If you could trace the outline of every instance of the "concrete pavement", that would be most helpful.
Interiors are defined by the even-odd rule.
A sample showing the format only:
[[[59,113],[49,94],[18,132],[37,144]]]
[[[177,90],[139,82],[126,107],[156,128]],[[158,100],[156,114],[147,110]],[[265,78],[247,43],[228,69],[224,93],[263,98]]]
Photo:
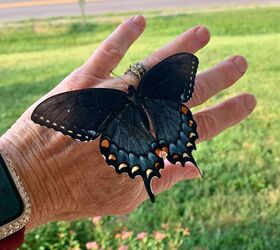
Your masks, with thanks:
[[[126,12],[134,11],[138,12],[150,10],[161,10],[171,8],[182,8],[194,10],[202,8],[227,7],[239,6],[274,5],[280,5],[280,0],[202,0],[86,0],[86,14],[93,15],[98,14]],[[78,3],[78,0],[0,0],[0,21],[5,21],[25,19],[64,16],[79,15],[80,11]]]

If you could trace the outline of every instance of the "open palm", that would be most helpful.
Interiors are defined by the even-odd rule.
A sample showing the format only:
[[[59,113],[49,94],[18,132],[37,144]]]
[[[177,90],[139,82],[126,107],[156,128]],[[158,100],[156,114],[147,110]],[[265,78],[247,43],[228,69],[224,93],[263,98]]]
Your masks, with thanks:
[[[139,177],[134,180],[125,175],[117,175],[114,170],[108,167],[99,152],[99,144],[98,140],[88,143],[78,142],[59,133],[34,124],[30,119],[31,114],[35,107],[46,98],[55,94],[71,90],[99,86],[119,89],[123,91],[127,91],[127,85],[119,79],[111,77],[110,73],[119,63],[132,43],[141,35],[145,27],[145,18],[137,15],[122,23],[99,47],[87,61],[81,67],[74,71],[51,91],[28,109],[8,131],[1,137],[0,144],[6,150],[29,193],[33,207],[29,228],[51,221],[58,220],[76,219],[81,217],[114,214],[123,214],[131,211],[148,198],[142,181]],[[233,97],[224,102],[193,114],[198,126],[199,142],[210,139],[230,127],[238,123],[248,115],[254,109],[256,102],[254,96],[247,93]],[[234,56],[197,75],[195,88],[192,100],[186,104],[190,108],[201,104],[219,92],[235,83],[245,72],[247,68],[247,61],[242,56]],[[147,68],[151,68],[165,58],[176,53],[183,52],[194,53],[206,45],[211,37],[208,31],[204,26],[197,26],[183,33],[173,41],[143,60]],[[154,179],[152,185],[156,193],[162,192],[182,180],[194,178],[199,176],[197,169],[191,164],[187,164],[184,168],[166,163],[159,179]],[[127,76],[123,76],[135,86],[139,83]]]

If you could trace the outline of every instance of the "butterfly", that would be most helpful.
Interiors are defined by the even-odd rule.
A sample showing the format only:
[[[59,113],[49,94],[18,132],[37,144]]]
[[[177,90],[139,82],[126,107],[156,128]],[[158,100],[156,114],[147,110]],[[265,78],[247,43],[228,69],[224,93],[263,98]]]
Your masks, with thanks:
[[[141,176],[151,201],[155,202],[155,196],[151,186],[152,177],[161,177],[160,171],[164,168],[164,160],[167,159],[170,163],[184,166],[186,162],[191,162],[198,168],[191,152],[196,148],[195,141],[198,137],[197,126],[190,110],[184,103],[190,100],[194,90],[195,80],[198,64],[198,58],[191,53],[177,53],[165,59],[147,71],[140,81],[137,89],[128,84],[128,93],[116,89],[100,88],[91,88],[75,90],[58,94],[46,99],[36,107],[31,116],[33,122],[53,129],[80,141],[91,141],[100,136],[100,151],[109,166],[113,167],[118,174],[126,172],[131,178]]]

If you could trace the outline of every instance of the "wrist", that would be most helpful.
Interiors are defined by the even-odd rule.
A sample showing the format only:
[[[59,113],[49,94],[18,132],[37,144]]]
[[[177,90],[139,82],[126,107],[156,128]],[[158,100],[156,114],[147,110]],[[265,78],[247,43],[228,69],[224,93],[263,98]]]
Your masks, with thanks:
[[[8,158],[12,165],[15,172],[20,179],[26,192],[29,197],[31,205],[31,212],[30,219],[26,226],[27,230],[31,229],[37,226],[47,222],[51,220],[51,216],[53,215],[52,208],[49,201],[51,199],[49,189],[48,191],[46,187],[43,180],[47,181],[47,176],[42,176],[43,173],[47,174],[46,171],[40,171],[42,168],[40,160],[40,156],[34,147],[32,143],[31,133],[27,132],[27,126],[17,131],[19,133],[15,133],[13,128],[7,131],[0,139],[0,148],[4,150]]]

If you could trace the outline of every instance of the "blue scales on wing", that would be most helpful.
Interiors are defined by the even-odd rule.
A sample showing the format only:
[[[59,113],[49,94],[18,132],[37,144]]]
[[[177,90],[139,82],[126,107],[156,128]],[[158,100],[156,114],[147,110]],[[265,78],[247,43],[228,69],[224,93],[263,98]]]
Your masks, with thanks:
[[[156,155],[155,151],[157,144],[149,129],[149,122],[146,114],[141,106],[132,102],[125,107],[119,114],[117,114],[110,124],[104,130],[100,139],[100,149],[108,165],[113,166],[117,173],[121,173],[126,172],[131,178],[135,178],[138,174],[142,177],[146,188],[152,202],[155,200],[153,192],[151,188],[151,179],[155,176],[160,177],[160,172],[158,171],[164,167],[163,159]]]
[[[196,122],[195,122],[189,109],[183,104],[167,100],[162,100],[158,99],[156,100],[145,100],[145,106],[147,111],[151,119],[152,124],[155,131],[155,136],[159,145],[159,149],[157,153],[161,155],[164,150],[165,157],[173,164],[179,164],[184,166],[186,162],[190,161],[197,167],[196,163],[192,155],[192,151],[196,148],[195,144],[195,140],[198,138]]]
[[[144,100],[145,109],[150,117],[155,133],[156,140],[160,146],[156,153],[167,158],[172,164],[181,164],[183,167],[188,160],[197,166],[191,152],[196,148],[195,141],[198,137],[196,125],[191,112],[182,102],[188,102],[191,98],[194,90],[195,80],[198,64],[198,58],[192,54],[186,53],[180,53],[171,56],[162,61],[147,72],[141,81],[138,88],[139,94]]]

